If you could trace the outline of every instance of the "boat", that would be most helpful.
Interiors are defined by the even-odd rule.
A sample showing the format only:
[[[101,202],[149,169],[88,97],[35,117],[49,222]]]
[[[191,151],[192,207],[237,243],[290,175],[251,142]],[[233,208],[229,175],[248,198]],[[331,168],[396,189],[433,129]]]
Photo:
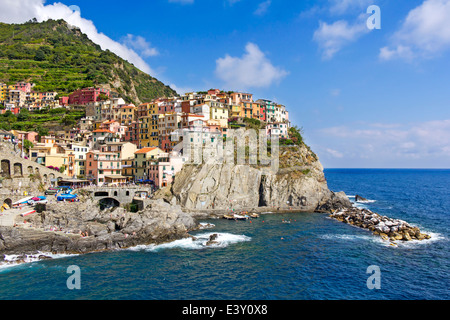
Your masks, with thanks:
[[[46,204],[48,203],[48,199],[47,201],[46,197],[38,196],[40,197],[35,197],[28,201],[29,206],[30,205],[41,204]]]
[[[73,201],[77,198],[77,194],[73,194],[71,193],[73,190],[69,188],[67,188],[62,194],[58,195],[57,196],[57,201],[68,201],[75,202]]]
[[[243,221],[244,220],[248,220],[249,217],[246,215],[239,215],[235,214],[234,216],[235,220],[239,220]]]
[[[25,198],[13,203],[12,206],[19,206],[25,204],[26,204],[34,197],[29,197]]]
[[[249,216],[252,218],[259,218],[260,216],[260,215],[256,213],[253,213]]]
[[[71,194],[62,194],[57,197],[57,201],[72,201],[76,199],[77,197],[76,193],[75,195]]]
[[[235,220],[235,219],[234,215],[225,215],[224,214],[223,219],[230,220]]]

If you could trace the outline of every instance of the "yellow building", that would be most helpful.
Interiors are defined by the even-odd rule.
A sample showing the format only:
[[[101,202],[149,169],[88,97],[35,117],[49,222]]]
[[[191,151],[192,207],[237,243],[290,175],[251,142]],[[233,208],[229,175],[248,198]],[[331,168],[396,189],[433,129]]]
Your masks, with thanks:
[[[157,159],[159,155],[163,154],[164,151],[156,147],[150,148],[144,148],[135,152],[134,164],[133,165],[135,181],[148,179],[147,173],[148,165],[148,161],[153,159]]]
[[[158,147],[159,146],[158,125],[158,103],[147,103],[139,106],[138,108],[139,132],[139,142],[141,148]]]
[[[240,117],[243,118],[247,118],[260,119],[260,109],[261,105],[259,103],[253,102],[241,102],[241,112]]]
[[[222,128],[228,127],[229,112],[228,108],[222,107],[211,107],[210,110],[210,119],[213,120],[217,120]]]

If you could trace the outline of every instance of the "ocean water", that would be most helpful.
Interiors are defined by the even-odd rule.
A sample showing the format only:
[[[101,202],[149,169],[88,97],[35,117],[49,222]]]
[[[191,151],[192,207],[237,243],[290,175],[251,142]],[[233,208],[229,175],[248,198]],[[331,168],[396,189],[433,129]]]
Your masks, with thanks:
[[[449,249],[450,226],[449,212],[450,204],[450,170],[342,170],[332,169],[325,172],[330,188],[335,191],[345,191],[352,201],[357,193],[371,201],[355,204],[390,217],[406,220],[432,235],[432,240],[402,244],[395,247],[366,231],[333,220],[322,214],[293,213],[276,215],[268,213],[251,222],[218,220],[203,221],[216,227],[193,232],[196,240],[186,239],[158,246],[142,246],[131,249],[75,256],[64,256],[53,260],[33,262],[11,267],[0,267],[0,299],[81,299],[197,300],[346,300],[350,299],[383,300],[449,299],[450,269]],[[80,268],[81,290],[69,290],[66,283],[70,275],[66,270],[74,264]],[[367,273],[368,266],[380,267],[380,289],[368,290],[367,281],[371,274]],[[219,233],[218,244],[209,247],[205,245],[212,233]],[[282,223],[283,219],[291,223]]]

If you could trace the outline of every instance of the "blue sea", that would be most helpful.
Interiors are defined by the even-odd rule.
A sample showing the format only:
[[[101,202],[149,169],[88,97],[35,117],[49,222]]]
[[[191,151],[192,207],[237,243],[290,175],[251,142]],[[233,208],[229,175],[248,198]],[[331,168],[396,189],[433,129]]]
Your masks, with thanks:
[[[431,235],[433,239],[392,246],[367,231],[332,220],[327,215],[314,213],[265,214],[252,222],[217,220],[206,220],[202,222],[216,225],[211,229],[204,229],[192,233],[198,240],[185,239],[158,246],[144,246],[124,250],[66,257],[0,268],[0,299],[59,299],[187,300],[384,300],[449,299],[450,269],[449,239],[450,235],[450,170],[401,170],[333,169],[325,171],[330,189],[334,191],[345,191],[348,196],[361,195],[371,201],[356,204],[384,215],[405,220]],[[80,268],[80,290],[69,290],[67,286],[68,267],[74,265]],[[372,274],[367,272],[368,266],[379,266],[380,289],[368,289],[367,280]],[[218,245],[206,248],[205,243],[213,232],[219,234]]]

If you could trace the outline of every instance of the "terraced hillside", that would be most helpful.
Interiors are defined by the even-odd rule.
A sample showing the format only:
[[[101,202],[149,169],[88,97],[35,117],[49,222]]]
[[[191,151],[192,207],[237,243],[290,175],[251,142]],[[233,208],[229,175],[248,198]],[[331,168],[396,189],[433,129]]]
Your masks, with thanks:
[[[63,94],[68,94],[79,88],[88,87],[96,85],[104,85],[119,93],[126,101],[138,104],[159,97],[176,95],[175,91],[151,76],[141,71],[131,64],[109,51],[104,51],[77,28],[71,27],[63,20],[49,20],[41,23],[29,22],[22,24],[8,24],[0,23],[0,82],[11,84],[20,81],[32,82],[36,84],[34,91],[56,91]]]

